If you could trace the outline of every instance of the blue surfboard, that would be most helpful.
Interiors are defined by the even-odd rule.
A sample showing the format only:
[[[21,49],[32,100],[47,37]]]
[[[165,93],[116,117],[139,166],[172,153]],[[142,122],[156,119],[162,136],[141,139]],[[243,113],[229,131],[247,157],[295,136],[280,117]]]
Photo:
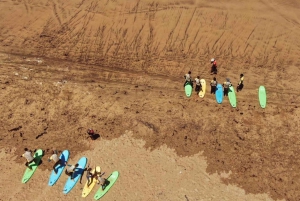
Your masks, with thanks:
[[[68,150],[64,150],[61,154],[59,158],[61,159],[61,164],[56,166],[57,173],[56,175],[53,169],[52,172],[51,172],[48,184],[49,186],[53,186],[57,181],[60,177],[63,171],[65,166],[65,162],[67,162],[69,158],[69,152]]]
[[[217,84],[216,91],[215,93],[216,97],[217,103],[220,103],[218,104],[222,103],[223,99],[223,88],[221,84]]]
[[[80,165],[75,169],[74,175],[75,173],[73,181],[72,179],[71,181],[71,177],[69,177],[64,187],[63,193],[66,194],[70,192],[76,184],[82,175],[84,171],[87,161],[87,158],[86,157],[82,157],[77,163]]]

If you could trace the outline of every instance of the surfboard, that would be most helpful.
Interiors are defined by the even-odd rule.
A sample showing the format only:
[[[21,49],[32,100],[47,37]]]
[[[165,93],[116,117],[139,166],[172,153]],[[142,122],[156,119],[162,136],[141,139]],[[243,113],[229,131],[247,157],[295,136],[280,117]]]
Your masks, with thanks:
[[[223,88],[221,84],[217,84],[215,95],[216,97],[217,103],[221,104],[223,100]]]
[[[97,179],[95,178],[93,178],[92,182],[88,187],[88,180],[86,183],[83,189],[82,193],[82,197],[87,197],[97,182]],[[102,171],[101,170],[100,166],[98,166],[92,170],[91,173],[94,174],[96,170],[96,168],[98,168],[98,172]]]
[[[35,153],[33,157],[34,157],[35,161],[29,164],[29,165],[32,169],[32,170],[27,167],[24,174],[22,178],[22,183],[24,183],[28,182],[36,170],[40,162],[42,157],[43,157],[43,151],[42,149],[38,149]]]
[[[228,91],[228,95],[229,101],[232,107],[235,108],[237,105],[237,103],[235,91],[233,86],[230,86]]]
[[[260,86],[259,89],[259,94],[258,92],[259,98],[259,102],[261,107],[263,108],[267,107],[266,106],[267,99],[266,90],[264,86]]]
[[[201,82],[202,89],[199,93],[199,97],[202,98],[204,97],[206,90],[206,83],[205,79],[200,79],[200,84]]]
[[[190,97],[192,93],[192,87],[190,83],[188,81],[185,85],[185,93],[187,97]]]
[[[94,197],[95,200],[97,200],[103,197],[109,190],[114,184],[118,178],[119,177],[119,173],[118,171],[114,171],[107,179],[107,183],[105,188],[104,189],[103,191],[102,186],[99,188]]]
[[[72,180],[71,181],[71,176],[69,176],[67,181],[64,187],[63,193],[66,194],[70,192],[76,184],[80,178],[83,173],[87,162],[87,158],[86,157],[82,157],[77,163],[80,165],[75,169],[74,175],[74,179]]]
[[[68,150],[64,150],[61,154],[59,158],[61,159],[61,164],[56,166],[57,173],[54,172],[54,170],[52,170],[48,183],[49,186],[53,186],[57,181],[60,177],[65,167],[65,162],[67,162],[69,158],[69,152]]]

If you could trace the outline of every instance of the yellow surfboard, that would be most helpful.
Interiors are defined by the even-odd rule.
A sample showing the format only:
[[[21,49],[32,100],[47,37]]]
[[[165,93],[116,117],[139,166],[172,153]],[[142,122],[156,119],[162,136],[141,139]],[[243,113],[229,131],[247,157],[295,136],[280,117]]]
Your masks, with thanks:
[[[82,197],[87,197],[89,193],[90,193],[97,182],[97,180],[98,179],[94,178],[93,177],[92,182],[88,187],[88,180],[86,183],[83,189],[82,193]],[[101,170],[100,166],[95,167],[92,171],[91,169],[91,172],[93,175],[97,169],[97,172],[101,172]]]
[[[202,90],[200,90],[199,95],[200,98],[203,98],[205,94],[206,90],[206,83],[205,79],[200,79],[201,87],[202,85]]]

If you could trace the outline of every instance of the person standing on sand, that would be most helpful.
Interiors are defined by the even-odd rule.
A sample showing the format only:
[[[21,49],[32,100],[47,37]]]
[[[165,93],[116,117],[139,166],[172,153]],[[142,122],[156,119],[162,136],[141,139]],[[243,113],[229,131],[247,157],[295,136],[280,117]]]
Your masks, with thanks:
[[[65,171],[65,174],[69,176],[71,176],[71,180],[74,180],[74,176],[75,170],[79,165],[79,164],[72,165],[66,163],[68,162],[65,162],[65,165],[68,166]]]
[[[243,86],[244,76],[243,74],[240,74],[240,80],[237,86],[237,92],[238,92],[242,90],[244,85]]]
[[[192,85],[192,82],[191,71],[189,71],[184,77],[185,79],[184,88],[186,84],[189,83]],[[194,86],[192,86],[192,87],[193,87]]]
[[[229,78],[226,78],[226,80],[223,84],[224,92],[224,96],[228,96],[229,87],[232,86],[232,85]]]
[[[196,79],[195,77],[195,81],[196,85],[195,90],[197,94],[198,95],[202,87],[200,82],[200,78],[198,75]]]
[[[57,153],[58,155],[58,151],[54,149],[53,148],[52,155],[48,158],[48,162],[51,162],[49,161],[53,160],[55,164],[53,165],[53,169],[55,173],[56,175],[57,173],[57,171],[56,166],[59,165],[63,165],[62,162],[62,160],[58,157]]]
[[[30,163],[35,162],[35,160],[33,156],[32,155],[32,151],[27,148],[24,149],[25,153],[20,156],[21,157],[22,157],[26,158],[27,162],[25,163],[25,167],[26,165],[31,171],[32,169],[33,168],[29,166]]]
[[[213,74],[217,74],[217,63],[215,59],[213,57],[211,60],[212,67],[211,65],[211,76]]]
[[[218,83],[217,82],[216,78],[214,77],[210,84],[211,88],[211,94],[215,94],[216,91],[216,87]]]

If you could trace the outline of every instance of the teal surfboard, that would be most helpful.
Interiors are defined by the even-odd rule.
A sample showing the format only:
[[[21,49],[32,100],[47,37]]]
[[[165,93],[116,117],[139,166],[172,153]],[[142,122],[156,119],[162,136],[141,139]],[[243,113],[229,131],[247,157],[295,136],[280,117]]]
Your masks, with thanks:
[[[109,190],[114,184],[118,178],[119,177],[119,173],[118,171],[114,171],[107,179],[106,184],[104,189],[103,191],[102,186],[99,188],[94,197],[95,200],[97,200],[103,197]]]
[[[264,108],[266,107],[267,99],[266,90],[264,86],[261,86],[260,85],[258,94],[259,98],[259,102],[261,107]]]
[[[61,164],[56,166],[57,173],[54,172],[54,170],[52,170],[50,176],[48,184],[49,186],[53,186],[57,181],[60,177],[65,167],[65,162],[67,162],[69,158],[69,152],[68,150],[64,150],[61,154],[59,158],[60,158],[61,162]]]
[[[80,178],[83,173],[87,162],[87,158],[86,157],[82,157],[77,163],[80,165],[75,169],[74,175],[74,179],[72,180],[71,181],[71,177],[70,175],[64,187],[63,193],[66,194],[70,192],[76,184]]]
[[[34,157],[35,161],[29,164],[29,166],[33,169],[31,170],[27,167],[24,174],[22,179],[22,183],[25,183],[29,181],[29,180],[32,176],[36,170],[40,162],[42,157],[43,157],[43,151],[42,149],[38,149],[35,153],[33,157]]]
[[[223,88],[221,84],[217,84],[216,90],[215,94],[217,103],[221,104],[223,100]]]
[[[191,83],[187,82],[185,85],[185,93],[187,97],[190,97],[192,93],[192,88]]]
[[[231,105],[234,109],[237,105],[236,94],[235,95],[234,87],[232,86],[230,86],[228,92],[228,97]]]

